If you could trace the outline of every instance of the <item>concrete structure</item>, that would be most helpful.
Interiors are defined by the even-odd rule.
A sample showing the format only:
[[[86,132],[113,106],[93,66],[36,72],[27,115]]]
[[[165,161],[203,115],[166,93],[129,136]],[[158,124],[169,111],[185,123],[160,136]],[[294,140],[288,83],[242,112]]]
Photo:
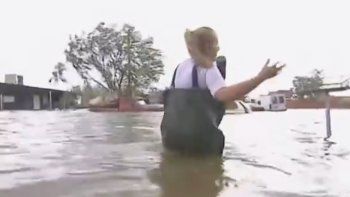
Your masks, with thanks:
[[[5,77],[5,83],[10,84],[23,85],[23,76],[15,74],[6,74]]]

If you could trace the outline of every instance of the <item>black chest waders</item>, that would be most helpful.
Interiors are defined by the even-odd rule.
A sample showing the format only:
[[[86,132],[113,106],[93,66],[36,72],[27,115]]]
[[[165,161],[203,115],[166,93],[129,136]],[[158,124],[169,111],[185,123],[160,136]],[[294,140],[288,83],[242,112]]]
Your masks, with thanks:
[[[222,132],[218,127],[225,113],[225,108],[224,104],[214,99],[209,90],[207,89],[200,89],[198,85],[198,78],[196,66],[194,66],[192,73],[192,89],[175,89],[175,83],[176,69],[173,76],[171,88],[164,92],[164,115],[161,124],[161,130],[162,142],[165,148],[174,151],[186,154],[215,155],[222,155],[225,142],[225,138]]]

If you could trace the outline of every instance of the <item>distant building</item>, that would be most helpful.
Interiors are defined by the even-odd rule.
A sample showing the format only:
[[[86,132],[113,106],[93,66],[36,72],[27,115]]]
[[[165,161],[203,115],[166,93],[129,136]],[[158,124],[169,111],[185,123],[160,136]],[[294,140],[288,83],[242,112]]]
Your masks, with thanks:
[[[5,83],[0,83],[0,110],[32,110],[49,109],[60,108],[62,104],[60,102],[63,97],[69,93],[64,91],[44,88],[35,87],[27,86],[23,85],[23,77],[15,74],[5,75]]]

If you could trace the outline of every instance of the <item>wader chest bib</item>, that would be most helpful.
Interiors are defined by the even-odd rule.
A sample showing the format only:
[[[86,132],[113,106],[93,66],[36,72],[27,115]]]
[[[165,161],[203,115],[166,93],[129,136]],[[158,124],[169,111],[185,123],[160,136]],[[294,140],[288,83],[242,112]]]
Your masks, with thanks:
[[[221,155],[223,151],[225,140],[225,138],[222,132],[218,127],[225,113],[225,108],[224,104],[214,99],[209,90],[207,89],[200,89],[198,85],[198,78],[196,66],[194,66],[192,73],[192,89],[175,89],[175,83],[176,69],[173,76],[171,88],[164,92],[164,114],[161,125],[161,133],[163,145],[168,149],[183,153],[198,154],[216,154]]]

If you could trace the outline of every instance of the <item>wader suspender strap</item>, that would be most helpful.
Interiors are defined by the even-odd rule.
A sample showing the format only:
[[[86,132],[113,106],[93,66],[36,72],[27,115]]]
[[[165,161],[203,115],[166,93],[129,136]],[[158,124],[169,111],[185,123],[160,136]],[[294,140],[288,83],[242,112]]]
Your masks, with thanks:
[[[198,79],[197,66],[195,65],[193,66],[192,75],[192,86],[193,88],[197,88],[199,87],[198,83]]]
[[[176,72],[178,68],[178,66],[177,66],[173,74],[171,85],[171,88],[175,88],[175,82]]]
[[[198,82],[197,66],[195,65],[193,66],[192,75],[192,86],[193,88],[197,88],[199,87]],[[175,82],[176,74],[178,67],[178,65],[173,74],[171,85],[171,88],[175,88]]]

